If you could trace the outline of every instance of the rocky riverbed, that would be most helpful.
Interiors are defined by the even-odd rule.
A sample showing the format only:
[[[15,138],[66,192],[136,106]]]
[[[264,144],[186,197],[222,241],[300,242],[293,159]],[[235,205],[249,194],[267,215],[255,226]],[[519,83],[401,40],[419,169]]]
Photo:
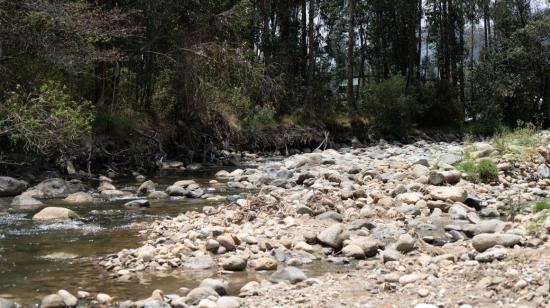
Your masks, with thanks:
[[[382,142],[368,147],[318,151],[292,156],[280,161],[263,163],[254,168],[217,172],[216,177],[227,187],[253,190],[248,197],[236,198],[222,204],[141,225],[141,233],[147,238],[138,249],[126,249],[103,258],[99,263],[114,280],[132,281],[144,274],[161,275],[209,270],[217,272],[219,279],[206,278],[192,288],[178,287],[171,290],[156,290],[145,299],[112,298],[105,294],[78,293],[85,303],[95,303],[125,307],[375,307],[547,307],[549,303],[550,279],[549,209],[533,204],[550,197],[550,132],[540,132],[538,138],[541,142],[535,149],[514,145],[513,151],[500,151],[490,141],[473,143],[420,141],[412,144],[402,144]],[[177,194],[196,198],[205,193],[194,181],[179,181],[158,193],[153,182],[145,182],[136,192],[151,199]],[[481,177],[457,169],[457,164],[465,160],[476,162],[490,160],[497,169],[495,177]],[[234,292],[228,286],[232,272],[265,273]],[[42,300],[43,307],[71,306],[75,299],[61,291]],[[303,269],[310,264],[339,266],[339,270],[310,278]],[[106,177],[100,183],[101,194],[115,191]],[[127,207],[147,206],[148,200],[144,199]]]

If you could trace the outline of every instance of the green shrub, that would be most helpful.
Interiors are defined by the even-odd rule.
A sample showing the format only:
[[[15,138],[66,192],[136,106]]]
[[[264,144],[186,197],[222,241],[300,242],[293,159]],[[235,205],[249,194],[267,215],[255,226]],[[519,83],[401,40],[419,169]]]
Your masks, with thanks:
[[[538,130],[536,126],[530,123],[519,122],[515,130],[505,129],[501,130],[493,139],[493,145],[502,153],[506,153],[529,152],[533,150],[541,144],[541,139],[537,136]]]
[[[494,120],[489,120],[485,121],[474,121],[467,124],[464,130],[469,134],[476,136],[492,136],[500,133],[509,129],[502,122]]]
[[[414,102],[414,97],[407,93],[407,85],[405,77],[401,75],[395,75],[389,79],[376,84],[370,85],[367,90],[364,101],[362,105],[362,113],[368,117],[370,123],[375,131],[384,135],[397,136],[405,133],[411,122],[411,112]]]
[[[457,167],[460,171],[470,174],[472,174],[476,173],[476,166],[475,162],[471,161],[464,161],[460,163],[459,163]]]
[[[70,96],[66,88],[57,82],[51,81],[44,84],[37,90],[31,93],[26,93],[20,88],[9,94],[5,103],[0,104],[0,132],[4,132],[12,144],[22,146],[25,151],[46,155],[73,155],[80,151],[82,147],[90,138],[92,131],[92,124],[94,119],[93,106],[89,101],[76,99]]]
[[[491,160],[485,159],[486,160],[482,160],[477,164],[476,168],[476,172],[478,176],[482,182],[489,182],[498,180],[498,169],[495,163]]]
[[[468,174],[470,176],[476,181],[480,181],[486,183],[492,182],[498,180],[498,168],[492,160],[485,159],[477,162],[467,160],[463,161],[456,165],[457,169]]]
[[[533,212],[537,213],[542,211],[545,210],[550,209],[550,201],[548,200],[544,200],[536,203],[533,208]]]

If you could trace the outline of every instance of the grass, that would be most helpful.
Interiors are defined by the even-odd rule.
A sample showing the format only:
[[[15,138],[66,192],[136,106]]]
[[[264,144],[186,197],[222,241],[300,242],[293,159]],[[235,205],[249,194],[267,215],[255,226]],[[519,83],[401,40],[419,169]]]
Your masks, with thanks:
[[[541,211],[550,209],[550,200],[544,200],[536,203],[533,207],[533,212],[536,213],[541,212]]]
[[[515,153],[521,153],[532,154],[541,143],[540,138],[537,136],[538,130],[536,126],[530,123],[518,123],[518,127],[514,130],[504,129],[493,137],[493,143],[496,149],[502,154]]]
[[[491,160],[487,159],[483,159],[478,162],[467,160],[461,162],[456,165],[457,169],[467,174],[472,177],[476,181],[480,181],[486,183],[494,182],[498,180],[498,169],[495,163]]]

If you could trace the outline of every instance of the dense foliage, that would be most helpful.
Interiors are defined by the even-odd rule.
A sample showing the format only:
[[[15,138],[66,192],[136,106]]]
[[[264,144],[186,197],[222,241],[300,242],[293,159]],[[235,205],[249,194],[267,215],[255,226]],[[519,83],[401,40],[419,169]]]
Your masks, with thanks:
[[[170,156],[192,160],[204,159],[216,149],[253,143],[255,138],[277,125],[311,125],[333,127],[333,121],[344,118],[367,124],[374,133],[393,136],[404,135],[410,128],[462,128],[466,123],[486,133],[502,125],[514,125],[519,121],[550,125],[550,12],[536,1],[488,0],[383,0],[375,1],[353,0],[220,0],[206,1],[176,0],[91,1],[79,0],[0,0],[0,165],[13,164],[15,155],[27,153],[26,159],[59,156],[76,161],[95,159],[111,167],[135,164],[147,165]]]

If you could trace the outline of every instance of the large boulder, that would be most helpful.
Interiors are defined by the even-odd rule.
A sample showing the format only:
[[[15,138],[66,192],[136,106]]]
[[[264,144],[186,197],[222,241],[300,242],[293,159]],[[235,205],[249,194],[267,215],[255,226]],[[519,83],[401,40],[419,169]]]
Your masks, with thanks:
[[[292,284],[293,284],[306,280],[307,278],[306,274],[304,273],[299,269],[298,268],[289,266],[290,267],[283,268],[278,270],[274,273],[271,276],[270,280],[277,283],[280,282],[288,282]]]
[[[0,177],[0,197],[9,197],[18,195],[25,191],[28,187],[28,183],[24,181],[19,180],[9,177]]]
[[[239,256],[232,256],[227,259],[223,261],[222,266],[225,270],[236,271],[241,271],[245,269],[246,269],[247,264],[247,260]]]
[[[34,215],[32,219],[36,221],[43,221],[60,220],[64,220],[77,219],[80,217],[76,213],[69,209],[58,207],[48,207],[41,210],[41,211]]]
[[[61,308],[66,307],[63,297],[57,294],[51,294],[49,295],[44,297],[41,302],[39,307],[42,308]]]
[[[521,236],[516,235],[512,234],[502,234],[495,233],[491,234],[480,234],[475,236],[472,240],[472,245],[477,251],[482,252],[490,248],[498,245],[506,247],[511,247],[521,242]]]
[[[368,237],[359,237],[351,240],[348,245],[352,245],[360,247],[363,251],[366,257],[370,257],[375,256],[378,252],[378,251],[383,245],[380,241],[372,239]]]
[[[150,193],[155,191],[156,189],[156,185],[153,181],[149,180],[141,184],[137,191],[139,195],[147,195]]]
[[[199,255],[201,256],[197,256],[186,258],[185,257],[183,264],[183,268],[187,269],[196,270],[204,270],[211,269],[217,267],[217,263],[213,260],[213,258],[208,255]]]
[[[200,283],[200,287],[206,287],[214,289],[218,294],[222,296],[227,294],[228,292],[228,283],[224,281],[216,279],[210,278],[206,278]]]
[[[34,198],[64,198],[73,193],[85,190],[84,185],[80,181],[76,180],[66,181],[62,179],[58,178],[55,178],[46,180],[31,188],[24,192],[23,194]]]
[[[94,198],[89,194],[84,192],[79,192],[68,195],[64,200],[65,203],[74,204],[81,204],[92,203],[94,202]]]
[[[11,203],[11,206],[15,208],[16,210],[29,211],[35,210],[44,204],[42,202],[29,196],[24,195],[15,196]]]
[[[17,306],[12,302],[6,299],[0,298],[0,308],[16,308]]]
[[[339,224],[334,224],[329,227],[321,232],[317,237],[320,243],[331,247],[335,249],[339,249],[343,247],[342,246],[343,241],[349,238],[349,234],[346,229],[344,225],[337,223]]]
[[[457,202],[464,202],[467,198],[467,192],[461,187],[453,187],[435,186],[431,186],[427,188],[429,193],[432,197],[432,199],[445,201],[446,200],[451,200]]]
[[[199,303],[201,300],[206,299],[210,297],[213,297],[217,299],[219,295],[213,288],[207,287],[199,287],[190,291],[187,295],[185,300],[187,304],[195,305]]]

